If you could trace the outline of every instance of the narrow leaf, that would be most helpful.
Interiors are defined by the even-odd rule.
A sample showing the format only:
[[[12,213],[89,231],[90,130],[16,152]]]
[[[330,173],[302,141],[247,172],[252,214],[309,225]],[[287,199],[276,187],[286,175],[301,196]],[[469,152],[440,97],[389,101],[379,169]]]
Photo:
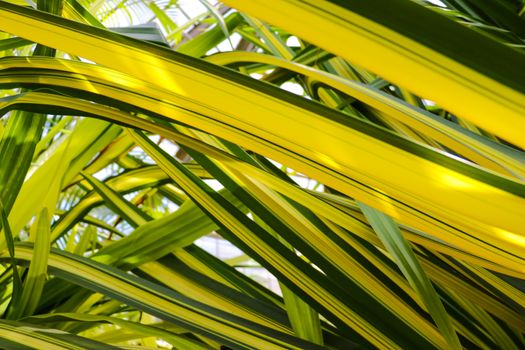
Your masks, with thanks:
[[[359,201],[359,205],[361,209],[388,251],[392,256],[412,287],[415,289],[427,307],[428,311],[445,337],[451,349],[462,349],[459,339],[455,331],[451,321],[437,293],[414,253],[408,241],[405,239],[396,223],[391,218],[377,210]]]
[[[33,256],[24,282],[22,294],[19,302],[13,305],[10,315],[11,319],[18,319],[24,316],[32,315],[38,306],[46,278],[47,268],[47,263],[50,247],[50,220],[47,208],[43,208],[36,221],[36,230],[32,233],[36,236],[34,245]]]

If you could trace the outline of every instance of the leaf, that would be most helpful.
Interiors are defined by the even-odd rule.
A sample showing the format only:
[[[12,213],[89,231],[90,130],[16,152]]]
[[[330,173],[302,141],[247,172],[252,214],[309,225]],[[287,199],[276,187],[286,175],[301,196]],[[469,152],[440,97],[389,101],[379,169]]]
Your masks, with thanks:
[[[36,114],[24,112],[15,112],[10,115],[4,132],[0,141],[0,150],[2,157],[0,176],[0,196],[4,204],[4,209],[8,215],[19,192],[30,165],[35,147],[40,137],[44,121],[44,116]]]
[[[424,338],[409,327],[377,317],[378,313],[368,311],[373,307],[384,311],[388,310],[376,303],[373,296],[369,295],[352,281],[345,281],[347,286],[352,288],[352,293],[346,296],[345,289],[306,263],[260,226],[250,220],[229,203],[219,196],[210,188],[199,180],[176,161],[172,159],[142,134],[128,130],[138,143],[188,194],[224,231],[227,238],[264,265],[270,271],[295,292],[308,300],[309,305],[315,305],[318,310],[340,327],[344,327],[349,333],[354,327],[358,334],[372,344],[381,344],[386,347],[397,347],[396,341],[411,344],[417,343],[430,345],[432,341],[439,342],[439,338],[430,340]],[[391,323],[387,326],[390,338],[376,331],[375,327],[386,321]],[[405,334],[412,333],[410,337],[396,338],[394,334]],[[313,295],[323,294],[321,303],[319,298],[314,299]]]
[[[136,227],[141,225],[152,219],[148,215],[138,208],[130,203],[124,198],[105,184],[89,174],[81,173],[84,177],[102,197],[105,201],[113,210],[124,218],[131,225]]]
[[[496,250],[493,246],[481,245],[484,243],[477,240],[475,245],[468,241],[469,237],[464,235],[456,236],[450,236],[450,227],[445,230],[439,226],[434,226],[434,233],[439,235],[440,238],[447,237],[448,240],[452,238],[456,241],[455,245],[461,244],[463,250],[470,253],[466,255],[458,249],[454,249],[454,254],[463,254],[462,256],[471,259],[477,256],[483,256],[486,261],[482,259],[476,259],[477,263],[485,264],[489,261],[494,261],[494,252],[499,259],[503,258],[501,249]],[[99,113],[120,122],[126,122],[169,137],[173,137],[177,140],[195,148],[195,140],[192,140],[180,134],[175,134],[171,131],[139,119],[130,120],[129,115],[122,113],[117,114],[113,111],[109,111],[93,105],[94,104],[84,104],[84,108],[90,110],[96,108],[94,113]],[[359,224],[355,220],[342,216],[337,212],[324,205],[318,201],[314,202],[308,200],[308,206],[314,205],[319,210],[324,211],[329,210],[332,216],[341,222],[341,225],[345,226],[350,224],[353,227]],[[269,181],[272,185],[282,189],[282,183],[277,183],[272,179],[260,171],[254,172],[255,169],[245,166],[243,171],[249,171],[251,175],[261,179],[265,182]],[[518,266],[513,272],[510,268],[517,262],[507,257],[505,263],[493,264],[489,265],[491,269],[504,269],[509,273],[514,273],[521,271]],[[212,147],[206,146],[206,152],[212,152],[214,156],[218,156],[217,151]],[[293,195],[303,199],[305,194],[295,190]],[[440,249],[446,249],[447,252],[451,252],[449,244],[441,245]],[[54,98],[52,103],[59,104],[65,99]],[[476,231],[485,236],[486,232],[477,227]],[[489,249],[490,253],[487,254],[480,248]],[[454,196],[458,197],[458,192],[454,192]],[[240,162],[236,167],[243,166]],[[293,188],[288,187],[287,192]],[[202,143],[198,147],[203,148]],[[390,211],[393,207],[387,207]],[[35,101],[34,96],[31,100]],[[447,179],[448,182],[453,179]],[[383,199],[381,196],[377,199]],[[219,156],[224,158],[224,155]],[[445,233],[445,236],[440,235]],[[367,235],[368,239],[371,236]]]
[[[49,254],[50,244],[50,220],[47,208],[44,207],[36,219],[36,229],[32,233],[34,244],[33,256],[27,273],[24,282],[20,299],[13,304],[8,315],[12,319],[19,319],[25,316],[32,315],[38,306],[46,278],[47,272],[47,262]]]
[[[214,26],[205,32],[186,42],[177,47],[177,52],[178,52],[195,57],[199,57],[203,56],[214,47],[221,43],[224,39],[228,37],[220,26]],[[228,31],[226,32],[233,32],[242,22],[242,17],[239,13],[236,12],[229,14],[224,18],[224,22]]]
[[[0,51],[7,50],[9,50],[21,47],[28,45],[33,44],[32,42],[21,38],[13,37],[14,38],[9,38],[0,40]]]
[[[217,22],[218,26],[220,27],[229,43],[232,50],[233,51],[234,50],[233,45],[230,38],[230,34],[222,13],[213,5],[208,2],[208,0],[199,0],[200,3],[207,8],[211,16],[213,16]]]
[[[198,342],[177,334],[158,328],[153,325],[144,325],[139,323],[127,321],[116,317],[109,317],[101,315],[97,315],[70,313],[51,313],[53,314],[38,315],[27,318],[23,321],[34,323],[39,323],[58,322],[67,320],[70,321],[96,323],[110,323],[123,329],[131,331],[141,336],[154,336],[165,340],[178,349],[185,350],[190,350],[194,349],[199,350],[206,350],[210,348]]]
[[[41,327],[33,324],[2,320],[0,320],[0,346],[11,349],[38,349],[61,350],[68,350],[66,349],[77,350],[83,349],[90,350],[111,350],[119,348],[113,346],[77,336],[60,330]]]
[[[277,148],[268,141],[249,135],[240,139],[241,144],[285,162],[292,162],[297,169],[316,175],[319,180],[336,187],[354,197],[381,203],[393,215],[397,215],[402,223],[424,230],[431,225],[440,238],[450,243],[459,244],[475,255],[482,255],[486,260],[502,259],[499,264],[509,268],[514,265],[514,271],[521,271],[515,255],[509,256],[506,251],[519,251],[517,241],[501,235],[499,230],[516,231],[519,220],[515,211],[521,200],[518,195],[523,189],[521,185],[464,163],[387,132],[364,122],[345,118],[345,127],[338,123],[317,117],[309,123],[306,118],[314,116],[302,109],[300,123],[293,118],[294,131],[310,133],[316,124],[315,133],[334,131],[340,136],[337,141],[324,135],[342,147],[331,147],[332,143],[318,142],[321,137],[306,141],[303,137],[295,139],[293,144],[302,143],[303,160],[309,153],[317,163],[298,162],[296,154],[287,149]],[[380,190],[363,186],[360,182],[378,178],[386,192],[394,191],[401,202],[393,206]],[[386,173],[376,171],[377,167],[393,169],[405,176],[396,177],[396,186],[387,185]],[[360,158],[359,171],[347,164],[344,149],[356,155],[353,162]],[[487,198],[492,196],[494,201],[478,201],[472,199],[470,188],[475,188]],[[191,122],[202,122],[202,115],[184,114],[175,108],[172,113],[189,118]],[[296,102],[300,105],[306,103],[316,111],[335,117],[328,111],[299,98]],[[480,244],[479,240],[462,234],[460,229],[469,230],[492,244]],[[283,128],[283,123],[271,124],[279,129],[280,137],[287,139],[291,136],[287,128]],[[369,152],[355,146],[361,142],[366,142],[374,152],[375,157],[371,157]],[[230,134],[224,125],[213,123],[213,130]],[[437,209],[446,203],[454,209],[454,215]],[[427,212],[423,218],[412,206],[423,206]],[[454,226],[443,227],[440,219],[454,221]],[[278,105],[282,114],[278,118],[291,117],[281,109],[287,104]],[[447,195],[454,195],[459,201],[451,202],[446,200]],[[462,215],[479,218],[475,223],[465,219]],[[428,198],[434,205],[424,204],[420,196]],[[275,101],[266,96],[265,108]],[[140,119],[134,119],[132,125],[144,125]],[[139,102],[150,103],[160,109],[159,102],[143,101]],[[262,131],[270,125],[261,119]],[[351,125],[360,131],[356,133],[346,127]],[[390,154],[390,163],[385,163],[385,154]],[[408,169],[427,169],[423,172],[413,172]],[[156,89],[147,92],[151,95],[160,90]],[[417,196],[406,196],[416,190]],[[255,120],[252,113],[250,121],[253,125]],[[78,65],[87,69],[93,65]],[[506,196],[507,200],[501,200],[500,194]],[[388,143],[394,143],[397,148],[392,148]],[[336,174],[349,174],[342,178]],[[458,205],[462,201],[471,205]],[[301,111],[289,105],[293,111]],[[328,153],[334,158],[325,158]],[[502,244],[505,249],[496,249]],[[335,168],[331,162],[337,160]],[[297,97],[287,96],[293,100]],[[361,132],[367,133],[372,139]],[[437,194],[429,196],[430,192]]]
[[[171,290],[108,266],[79,256],[57,250],[52,248],[50,254],[48,262],[52,273],[75,284],[103,293],[151,314],[157,317],[183,326],[187,329],[222,341],[226,344],[230,344],[239,348],[247,348],[251,347],[273,349],[280,349],[284,348],[299,349],[310,346],[315,349],[315,345],[253,323],[235,315],[208,306],[193,299],[181,295]],[[28,261],[32,256],[32,247],[26,244],[17,245],[16,258]]]
[[[455,331],[451,321],[443,305],[430,280],[424,271],[408,242],[401,233],[396,223],[390,218],[377,210],[362,203],[358,203],[363,212],[388,251],[392,256],[412,287],[415,289],[427,307],[428,311],[443,334],[449,346],[453,349],[462,349],[459,339]]]
[[[525,90],[520,82],[525,80],[524,72],[518,69],[525,60],[522,54],[410,1],[398,0],[384,0],[373,2],[331,0],[319,5],[317,1],[311,0],[300,3],[292,0],[281,0],[268,7],[264,1],[225,0],[226,4],[284,29],[310,42],[366,68],[392,82],[404,86],[418,95],[431,99],[451,112],[467,119],[522,147],[525,145],[520,133],[513,127],[519,123],[525,107],[523,103]],[[485,52],[490,52],[499,62],[483,59]],[[502,119],[495,121],[492,115],[503,115]],[[473,90],[471,81],[476,81],[477,88]],[[342,42],[352,42],[354,45],[341,45]],[[417,78],[425,75],[425,79]]]
[[[516,260],[518,248],[515,240],[500,238],[499,229],[514,234],[519,231],[518,216],[515,210],[520,204],[515,203],[523,190],[520,185],[497,177],[489,182],[497,188],[486,188],[487,184],[469,178],[471,174],[478,178],[490,179],[493,175],[399,137],[365,122],[353,120],[333,111],[295,96],[285,94],[287,101],[273,99],[260,91],[283,97],[283,91],[264,85],[260,85],[248,78],[235,75],[235,79],[243,82],[244,89],[233,83],[221,87],[225,80],[208,81],[213,74],[205,74],[205,82],[197,86],[197,70],[188,68],[187,63],[198,64],[185,57],[183,66],[169,60],[170,64],[153,65],[150,59],[143,69],[151,71],[153,75],[163,77],[167,86],[184,86],[184,92],[194,99],[201,95],[201,101],[209,100],[213,95],[213,115],[217,116],[217,106],[223,106],[227,115],[233,114],[237,116],[230,126],[209,121],[203,124],[203,114],[172,112],[182,122],[197,126],[227,139],[232,137],[230,128],[235,127],[235,136],[245,131],[247,122],[244,110],[251,110],[249,126],[261,136],[257,138],[251,133],[245,134],[237,141],[243,146],[287,164],[353,197],[370,200],[370,189],[358,184],[375,179],[380,187],[372,192],[373,202],[383,202],[382,206],[391,210],[390,214],[398,216],[403,223],[424,231],[430,224],[448,243],[457,242],[458,238],[470,240],[459,232],[464,231],[474,232],[493,244],[484,247],[492,252],[484,255],[486,259],[495,253],[499,256],[506,254],[501,250],[497,251],[493,247],[503,244],[506,251],[515,251],[514,257],[507,256],[503,265],[519,264]],[[378,172],[377,168],[395,170],[398,174],[395,188],[386,184],[391,180],[381,178],[388,172]],[[283,138],[289,140],[292,150],[277,150],[267,138],[271,134],[274,142],[281,143]],[[472,200],[469,187],[477,188],[476,192],[495,199],[486,201]],[[267,123],[271,110],[277,121],[285,117],[292,126],[284,128],[284,123]],[[359,159],[359,171],[349,165],[346,156],[349,151],[355,155],[354,164]],[[383,196],[384,191],[389,192],[397,199],[396,206],[392,206]],[[128,67],[129,73],[139,76],[136,63],[118,65]],[[423,206],[427,215],[423,218],[413,210],[413,206]],[[206,70],[218,71],[234,78],[232,72],[207,66]],[[293,136],[313,133],[324,135],[311,139]],[[155,56],[162,61],[168,57],[175,58],[174,52],[163,52],[163,56]],[[314,159],[316,164],[296,160],[297,151],[305,159]],[[90,51],[101,62],[108,59],[96,51]],[[442,227],[441,221],[449,222],[457,231],[450,233],[450,226]],[[416,203],[416,198],[426,198],[432,205]],[[444,206],[453,207],[454,215],[439,209]],[[245,88],[255,84],[259,90],[254,97],[254,90]],[[370,142],[370,147],[359,148],[354,145]],[[503,210],[494,208],[496,202],[506,206]],[[148,52],[148,57],[159,48],[151,46]],[[459,200],[452,203],[447,199],[453,194]],[[502,186],[514,194],[504,194],[500,192]],[[208,103],[201,106],[211,114]],[[410,196],[402,194],[415,191],[418,195]],[[476,217],[475,224],[465,217]],[[416,173],[407,169],[426,169]],[[472,246],[473,242],[462,242],[466,246]],[[339,136],[334,140],[331,133],[335,133]],[[391,160],[391,164],[385,163],[384,158]],[[104,63],[112,66],[112,59]],[[370,150],[374,150],[374,157],[370,157]],[[263,98],[256,106],[250,105]],[[501,200],[501,195],[508,196],[506,200]],[[244,97],[232,99],[237,94]],[[332,141],[324,143],[324,137]],[[455,186],[464,182],[467,186]],[[116,42],[111,47],[120,47]],[[266,130],[270,124],[273,130]],[[180,68],[180,73],[173,73]],[[156,103],[156,108],[162,108]]]
[[[1,225],[4,235],[7,248],[10,258],[11,267],[13,279],[12,283],[13,283],[12,289],[11,304],[17,304],[21,296],[22,290],[22,284],[18,270],[17,261],[15,255],[15,249],[13,237],[4,207],[0,200],[0,207]]]

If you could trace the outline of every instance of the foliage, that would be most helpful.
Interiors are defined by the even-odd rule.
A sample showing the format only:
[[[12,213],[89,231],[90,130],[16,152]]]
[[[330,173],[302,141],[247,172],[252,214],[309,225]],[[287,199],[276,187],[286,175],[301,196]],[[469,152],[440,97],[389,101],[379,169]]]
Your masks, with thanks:
[[[221,349],[497,349],[525,348],[525,165],[524,4],[509,0],[381,0],[369,1],[259,0],[191,1],[198,14],[188,14],[187,1],[141,1],[39,0],[38,2],[0,1],[0,107],[3,117],[0,132],[0,260],[0,347],[8,349]],[[238,256],[228,258],[203,250],[201,237],[213,237],[239,250]],[[257,282],[249,270],[270,272],[278,281],[278,289]]]

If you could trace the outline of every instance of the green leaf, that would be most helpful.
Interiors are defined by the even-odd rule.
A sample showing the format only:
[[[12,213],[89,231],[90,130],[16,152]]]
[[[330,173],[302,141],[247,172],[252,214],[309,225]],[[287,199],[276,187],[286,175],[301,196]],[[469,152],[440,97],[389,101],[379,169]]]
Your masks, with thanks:
[[[98,342],[71,334],[60,330],[50,328],[46,328],[29,323],[24,323],[4,320],[0,320],[0,346],[6,349],[14,349],[19,350],[34,349],[65,350],[69,349],[74,350],[79,350],[83,349],[90,350],[114,350],[119,348],[111,345]]]
[[[199,342],[166,330],[158,328],[153,325],[146,325],[135,322],[128,321],[117,317],[109,317],[101,315],[95,315],[75,313],[54,313],[50,314],[38,315],[24,319],[24,321],[34,323],[49,323],[69,321],[78,322],[87,322],[92,324],[107,323],[117,326],[121,329],[130,331],[137,334],[137,338],[142,337],[154,336],[162,339],[168,342],[177,349],[186,350],[209,350],[210,348]]]
[[[18,270],[16,257],[15,256],[15,249],[13,237],[4,207],[0,200],[0,214],[1,224],[2,230],[4,234],[6,244],[10,258],[11,267],[13,279],[12,293],[10,305],[17,304],[21,296],[22,290],[22,284]]]
[[[216,46],[225,39],[225,33],[220,26],[215,26],[202,34],[180,45],[177,49],[178,52],[195,57],[200,57],[205,55],[210,50]],[[235,30],[242,22],[242,17],[239,13],[235,12],[228,15],[224,18],[224,22],[228,31],[229,32]]]
[[[226,344],[242,349],[248,348],[303,349],[305,346],[314,349],[320,348],[315,345],[257,324],[227,312],[210,307],[193,299],[182,295],[159,285],[89,259],[51,248],[48,262],[52,273],[73,283],[104,294],[149,313],[157,317],[183,326],[187,329],[222,341]],[[33,248],[27,244],[19,244],[16,250],[16,258],[27,261],[31,260]]]
[[[429,312],[446,339],[451,349],[462,349],[460,342],[453,325],[439,297],[430,280],[421,266],[408,241],[404,238],[395,222],[389,217],[377,210],[362,203],[358,202],[361,209],[388,251],[396,262],[410,284],[417,292],[420,297],[425,304]]]
[[[231,42],[229,30],[222,13],[213,5],[208,2],[208,0],[199,0],[200,3],[207,8],[210,14],[210,15],[214,17],[219,27],[220,27],[229,43],[232,50],[233,51],[234,50],[232,42]]]
[[[152,218],[135,206],[130,203],[118,193],[94,177],[85,173],[81,173],[84,177],[102,197],[110,208],[120,215],[131,225],[135,227],[139,226],[151,220]]]
[[[2,159],[0,167],[0,197],[4,204],[4,209],[8,215],[20,190],[26,174],[29,169],[35,148],[40,137],[45,119],[43,115],[26,112],[15,112],[9,115],[7,125],[0,141],[0,152]]]
[[[0,51],[7,50],[9,50],[33,44],[32,42],[24,39],[22,38],[15,37],[11,38],[5,39],[0,40]]]
[[[34,242],[33,256],[27,273],[24,281],[22,293],[20,298],[17,302],[13,304],[8,315],[11,319],[19,319],[25,316],[32,315],[38,306],[46,278],[47,272],[47,263],[50,247],[50,220],[47,208],[44,207],[36,219],[36,229],[33,230],[31,238]]]

